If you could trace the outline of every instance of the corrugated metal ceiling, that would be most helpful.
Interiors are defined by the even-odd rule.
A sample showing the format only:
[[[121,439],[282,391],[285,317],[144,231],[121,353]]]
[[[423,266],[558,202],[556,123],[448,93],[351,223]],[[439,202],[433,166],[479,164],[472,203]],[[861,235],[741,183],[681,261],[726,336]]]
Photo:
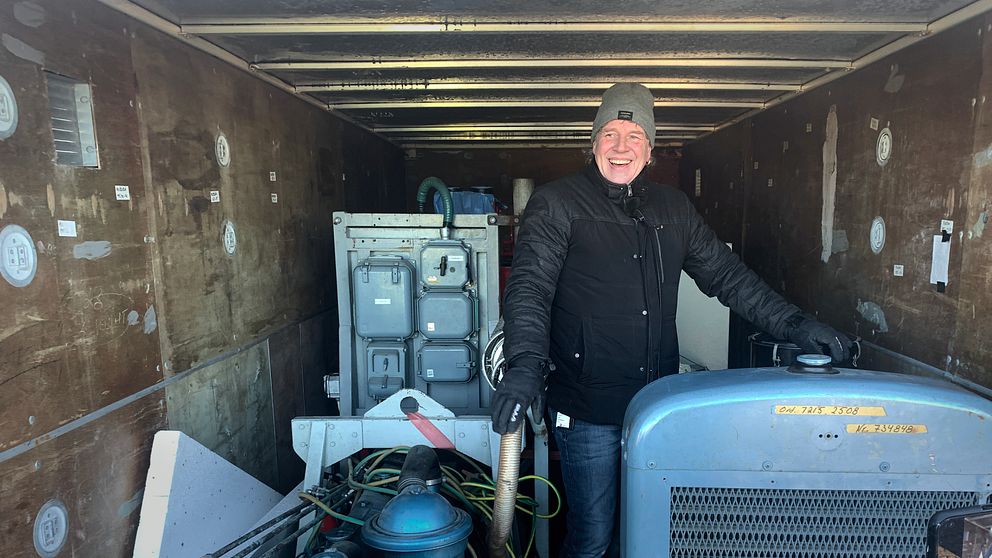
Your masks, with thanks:
[[[484,1],[480,0],[279,1],[259,0],[101,0],[106,4],[136,16],[234,64],[249,68],[264,78],[332,110],[404,146],[457,145],[585,145],[600,93],[616,81],[639,81],[650,86],[656,97],[660,144],[677,145],[785,100],[991,8],[992,0],[878,1],[737,0],[604,2],[585,0]]]

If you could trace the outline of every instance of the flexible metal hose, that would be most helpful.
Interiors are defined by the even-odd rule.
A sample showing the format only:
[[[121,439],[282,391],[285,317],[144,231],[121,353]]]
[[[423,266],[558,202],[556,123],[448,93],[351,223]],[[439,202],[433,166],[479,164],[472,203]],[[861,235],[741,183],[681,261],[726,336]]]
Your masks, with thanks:
[[[512,526],[518,485],[523,425],[514,432],[505,434],[501,437],[498,470],[495,497],[493,508],[493,517],[488,540],[490,558],[504,558],[506,554],[505,548]]]

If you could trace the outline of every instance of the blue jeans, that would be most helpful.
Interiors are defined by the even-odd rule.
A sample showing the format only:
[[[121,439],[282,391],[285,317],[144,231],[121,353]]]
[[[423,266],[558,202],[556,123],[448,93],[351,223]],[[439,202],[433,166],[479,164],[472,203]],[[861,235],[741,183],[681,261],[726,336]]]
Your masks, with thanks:
[[[556,412],[549,408],[551,425],[561,456],[561,465],[568,509],[566,537],[560,554],[561,558],[573,558],[600,557],[606,553],[614,536],[618,510],[621,458],[620,447],[621,427],[616,425],[600,425],[572,419],[570,428],[556,426]]]

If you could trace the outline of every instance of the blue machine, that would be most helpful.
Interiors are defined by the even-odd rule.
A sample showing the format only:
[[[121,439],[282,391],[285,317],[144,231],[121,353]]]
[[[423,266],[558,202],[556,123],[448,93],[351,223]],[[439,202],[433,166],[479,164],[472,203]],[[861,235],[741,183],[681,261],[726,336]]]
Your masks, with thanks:
[[[927,520],[937,511],[989,502],[992,491],[992,402],[945,381],[898,374],[813,366],[688,373],[664,378],[641,390],[628,408],[623,433],[622,550],[627,557],[718,558],[807,558],[922,558],[925,553]]]

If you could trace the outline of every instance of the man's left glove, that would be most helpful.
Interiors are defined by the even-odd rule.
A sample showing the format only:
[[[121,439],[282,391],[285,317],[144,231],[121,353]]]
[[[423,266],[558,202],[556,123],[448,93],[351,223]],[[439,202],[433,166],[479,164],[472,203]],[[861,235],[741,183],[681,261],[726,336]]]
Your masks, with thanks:
[[[523,358],[510,365],[497,386],[491,405],[492,425],[495,432],[501,435],[514,432],[518,429],[524,420],[528,407],[543,399],[545,390],[544,365],[540,360]]]
[[[787,337],[789,341],[797,345],[803,350],[810,353],[824,354],[823,346],[827,347],[834,363],[838,364],[849,359],[852,343],[844,334],[817,320],[808,315],[798,313],[786,320],[789,326]]]

